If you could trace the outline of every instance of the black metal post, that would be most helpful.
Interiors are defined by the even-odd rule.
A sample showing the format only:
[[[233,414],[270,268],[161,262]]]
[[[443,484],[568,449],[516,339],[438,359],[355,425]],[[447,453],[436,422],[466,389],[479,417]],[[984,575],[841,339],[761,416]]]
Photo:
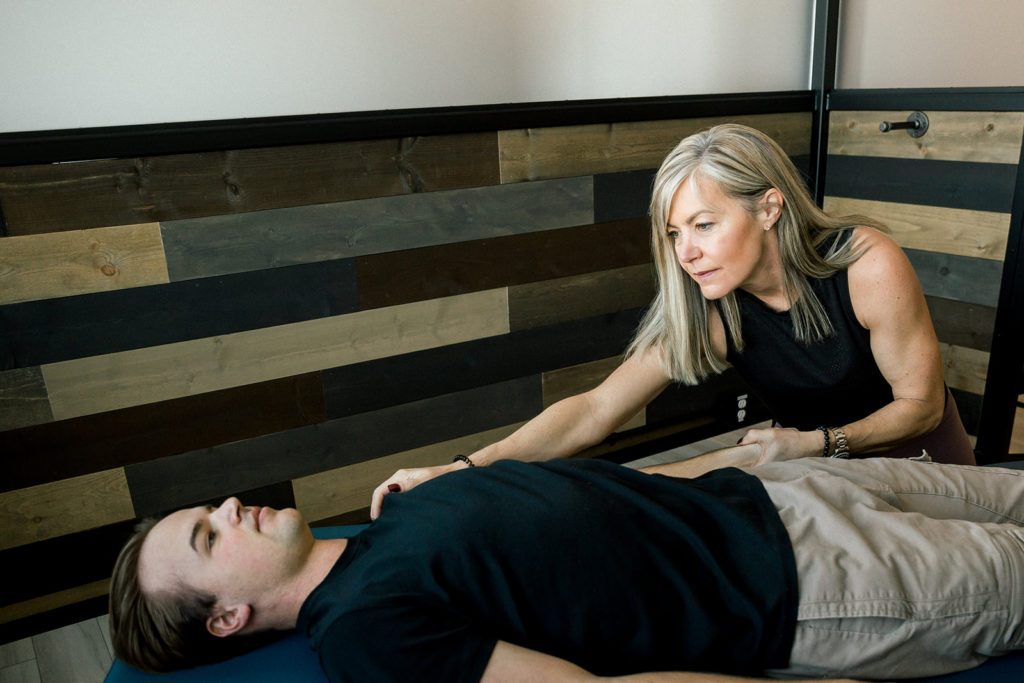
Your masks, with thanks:
[[[981,464],[1002,462],[1007,459],[1014,421],[1018,395],[1024,391],[1022,380],[1024,365],[1024,265],[1021,261],[1024,257],[1024,146],[1018,163],[1016,181],[1011,210],[1011,219],[995,322],[976,448],[976,457]]]
[[[810,164],[809,168],[811,188],[816,202],[820,207],[823,202],[825,190],[825,176],[828,148],[828,137],[829,95],[835,88],[840,7],[840,0],[815,0],[811,72],[810,76],[811,88],[815,95],[815,108],[812,126]]]

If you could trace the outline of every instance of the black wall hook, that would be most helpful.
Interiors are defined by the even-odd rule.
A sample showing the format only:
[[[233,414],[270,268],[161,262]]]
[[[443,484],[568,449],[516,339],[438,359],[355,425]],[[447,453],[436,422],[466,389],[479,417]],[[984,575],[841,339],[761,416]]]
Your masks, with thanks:
[[[895,122],[883,121],[879,126],[880,132],[888,132],[892,130],[905,129],[911,137],[918,138],[924,135],[927,131],[929,127],[929,120],[926,114],[920,111],[916,111],[908,116],[907,122]]]

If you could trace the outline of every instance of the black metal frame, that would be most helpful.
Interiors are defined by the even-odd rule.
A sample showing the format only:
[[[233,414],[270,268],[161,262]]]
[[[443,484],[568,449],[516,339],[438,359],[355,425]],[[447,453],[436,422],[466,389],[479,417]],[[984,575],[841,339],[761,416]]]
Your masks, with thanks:
[[[976,447],[976,455],[980,463],[991,463],[1011,459],[1008,455],[1019,395],[1024,391],[1024,262],[1024,150],[1024,146],[1018,164],[1015,190],[1011,211],[1010,229],[1004,262],[999,296]]]
[[[838,42],[840,0],[815,0],[813,46],[811,73],[811,87],[815,95],[815,108],[811,142],[811,155],[809,172],[812,192],[816,202],[820,207],[824,201],[825,178],[828,150],[829,98],[835,86]]]

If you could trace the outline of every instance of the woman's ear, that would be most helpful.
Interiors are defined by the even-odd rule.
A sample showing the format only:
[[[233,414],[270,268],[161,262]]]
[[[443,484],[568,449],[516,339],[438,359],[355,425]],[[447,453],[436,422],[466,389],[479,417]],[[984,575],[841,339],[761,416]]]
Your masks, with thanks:
[[[773,187],[766,191],[762,197],[761,202],[761,209],[763,213],[765,221],[772,227],[779,219],[784,201],[783,195],[778,189]]]
[[[217,637],[226,637],[239,632],[248,624],[251,616],[251,607],[245,603],[225,608],[218,605],[213,608],[213,613],[207,618],[206,625],[208,632]]]

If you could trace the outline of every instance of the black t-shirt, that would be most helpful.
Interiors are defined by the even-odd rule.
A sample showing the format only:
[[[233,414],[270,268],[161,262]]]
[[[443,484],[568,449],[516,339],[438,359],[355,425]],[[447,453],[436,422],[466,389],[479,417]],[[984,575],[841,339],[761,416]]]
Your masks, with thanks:
[[[300,611],[298,628],[309,636],[331,681],[479,681],[498,639],[570,660],[595,674],[608,675],[654,671],[695,670],[750,673],[787,665],[795,626],[797,582],[791,543],[759,479],[735,469],[719,470],[693,480],[648,475],[602,461],[576,460],[534,464],[507,461],[445,475],[399,495],[387,496],[381,517],[351,541],[324,582],[312,592]]]

